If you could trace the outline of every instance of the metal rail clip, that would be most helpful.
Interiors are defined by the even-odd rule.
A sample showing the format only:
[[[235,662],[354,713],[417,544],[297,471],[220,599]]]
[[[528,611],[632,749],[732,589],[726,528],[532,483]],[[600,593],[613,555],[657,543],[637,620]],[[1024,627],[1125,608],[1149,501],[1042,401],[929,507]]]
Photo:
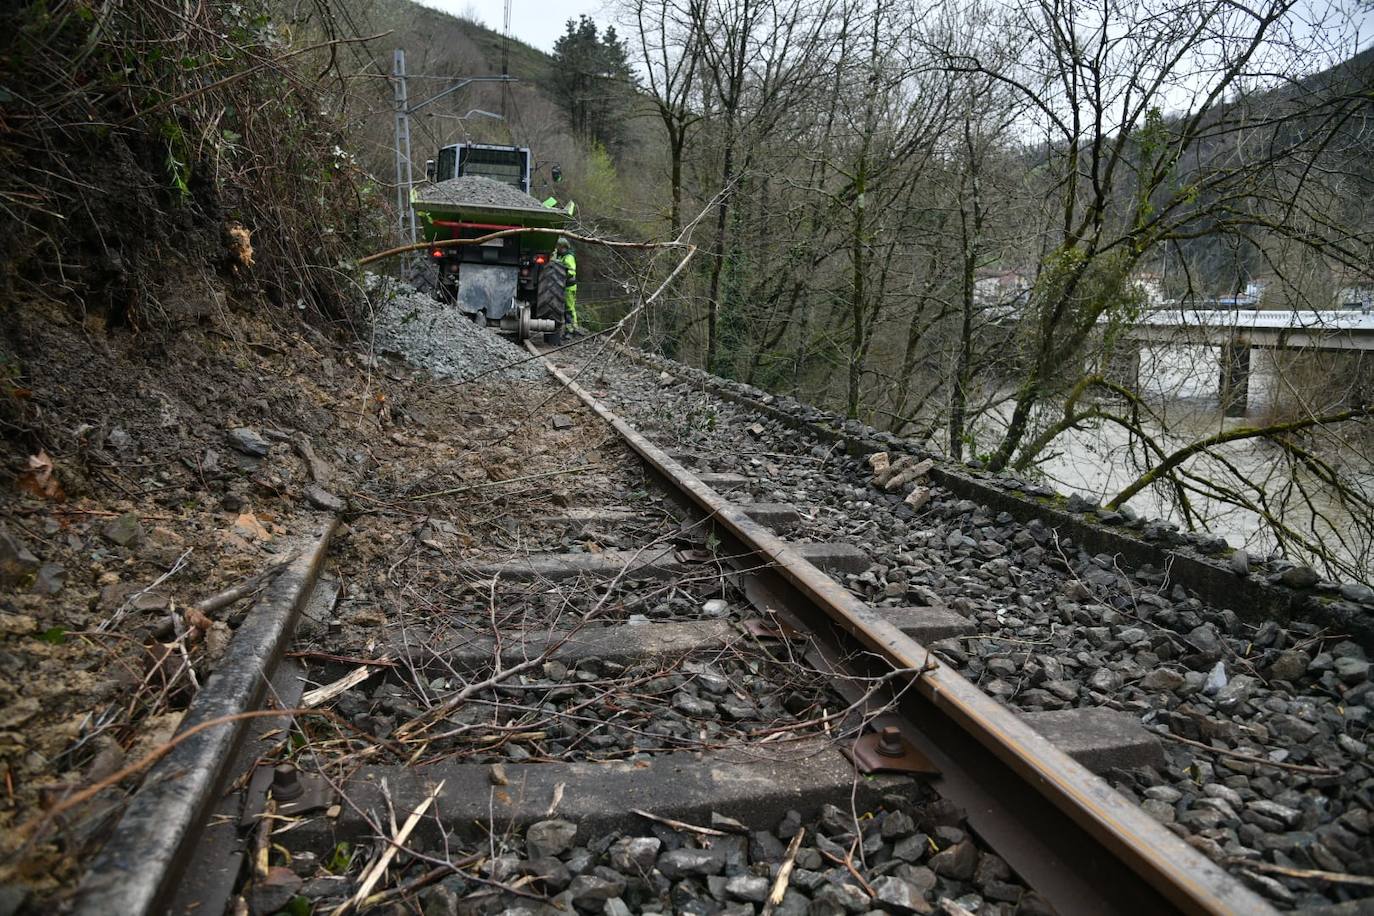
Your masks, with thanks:
[[[274,768],[271,790],[272,797],[277,803],[279,813],[287,815],[302,815],[328,808],[333,800],[332,787],[323,778],[301,775],[293,764],[283,763]]]
[[[783,620],[768,620],[761,618],[753,618],[742,622],[742,626],[747,633],[757,638],[766,639],[792,640],[800,638],[801,634]]]
[[[923,775],[937,775],[939,771],[926,756],[908,742],[896,726],[885,726],[880,731],[866,733],[855,740],[853,744],[843,750],[845,754],[856,766],[861,773],[890,772]]]

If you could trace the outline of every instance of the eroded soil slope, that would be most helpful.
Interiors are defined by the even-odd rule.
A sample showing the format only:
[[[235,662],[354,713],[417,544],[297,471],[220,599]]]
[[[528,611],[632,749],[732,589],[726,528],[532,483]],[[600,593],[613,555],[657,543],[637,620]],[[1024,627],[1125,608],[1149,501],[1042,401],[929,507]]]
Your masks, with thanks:
[[[36,833],[24,830],[53,803],[133,763],[171,735],[198,684],[204,683],[251,603],[251,597],[202,614],[196,603],[270,571],[291,553],[294,539],[317,528],[326,511],[343,511],[342,545],[375,533],[404,554],[403,540],[433,529],[428,492],[467,486],[471,496],[438,520],[454,556],[492,536],[492,527],[539,516],[574,480],[554,474],[535,487],[504,485],[512,477],[546,472],[599,445],[550,428],[550,412],[576,409],[545,382],[498,372],[467,386],[429,376],[359,346],[345,345],[293,318],[269,320],[222,310],[212,319],[171,334],[111,329],[59,305],[32,302],[9,307],[0,324],[0,435],[4,472],[0,487],[0,885],[25,886],[42,898],[73,885],[84,860],[115,819],[129,779]],[[381,625],[375,606],[359,626]]]

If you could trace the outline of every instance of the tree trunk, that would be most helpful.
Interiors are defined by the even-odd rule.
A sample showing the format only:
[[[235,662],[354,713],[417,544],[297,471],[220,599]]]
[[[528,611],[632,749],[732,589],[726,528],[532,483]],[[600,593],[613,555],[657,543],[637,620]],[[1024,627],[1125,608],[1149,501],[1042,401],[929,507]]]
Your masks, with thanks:
[[[677,239],[682,231],[682,172],[685,141],[685,131],[670,131],[671,179],[670,233],[671,239]]]
[[[962,245],[962,269],[961,322],[958,352],[953,382],[948,429],[948,452],[954,460],[963,460],[967,405],[972,359],[975,274],[984,218],[979,177],[982,161],[973,137],[970,121],[965,120],[963,128],[967,161],[963,178],[967,179],[967,192],[963,179],[960,183],[961,198],[967,196],[969,203],[967,207],[961,202],[959,210]]]
[[[1012,417],[1002,441],[988,465],[989,470],[996,472],[1005,469],[1026,431],[1031,413],[1039,398],[1039,371],[1032,373],[1023,383],[1017,393],[1015,406]]]
[[[856,194],[851,245],[852,274],[850,307],[853,329],[850,348],[846,410],[848,417],[857,419],[862,375],[865,326],[865,278],[866,271],[864,238],[865,226],[865,195],[867,175],[867,138],[866,136],[858,165],[855,182]]]
[[[972,258],[966,256],[964,267],[964,289],[962,298],[960,342],[952,388],[948,432],[948,454],[956,461],[962,461],[963,455],[965,414],[967,402],[966,386],[968,382],[972,345],[972,316],[973,312],[972,289]]]
[[[713,258],[708,289],[708,313],[706,367],[708,371],[715,372],[718,367],[720,292],[720,282],[725,259],[725,249],[731,184],[733,180],[733,166],[734,146],[732,140],[727,142],[724,152],[720,199],[717,206],[716,233],[712,248]],[[733,132],[733,125],[727,123],[727,130]]]

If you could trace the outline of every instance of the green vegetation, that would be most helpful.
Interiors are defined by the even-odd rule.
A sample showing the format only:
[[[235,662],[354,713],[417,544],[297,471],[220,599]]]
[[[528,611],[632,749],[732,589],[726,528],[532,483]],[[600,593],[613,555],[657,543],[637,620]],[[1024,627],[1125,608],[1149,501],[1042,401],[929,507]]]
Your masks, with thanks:
[[[360,170],[339,154],[345,139],[331,120],[320,116],[312,84],[297,69],[298,51],[286,44],[264,8],[253,2],[185,7],[154,4],[102,5],[35,0],[8,5],[0,16],[0,84],[6,87],[4,142],[0,154],[0,283],[46,295],[53,289],[113,323],[154,324],[195,316],[191,297],[150,293],[179,270],[197,274],[209,266],[279,306],[303,302],[330,316],[344,313],[347,285],[317,269],[344,261],[358,246],[372,244],[379,222]]]

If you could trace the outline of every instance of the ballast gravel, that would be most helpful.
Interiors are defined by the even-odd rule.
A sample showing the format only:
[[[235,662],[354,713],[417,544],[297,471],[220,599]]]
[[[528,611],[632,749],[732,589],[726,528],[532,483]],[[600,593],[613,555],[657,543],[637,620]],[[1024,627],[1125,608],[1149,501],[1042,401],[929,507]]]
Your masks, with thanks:
[[[542,202],[508,184],[481,176],[464,176],[425,186],[417,191],[416,206],[422,209],[426,204],[452,206],[465,204],[475,206],[495,206],[524,209],[543,209]]]
[[[484,379],[519,380],[538,380],[546,377],[537,364],[529,361],[529,354],[487,327],[474,321],[455,307],[444,303],[399,281],[375,276],[368,279],[369,296],[374,308],[374,345],[379,352],[392,353],[437,375],[461,381]]]
[[[936,487],[917,509],[873,484],[871,467],[840,448],[711,394],[696,380],[602,356],[593,369],[610,387],[602,401],[663,447],[701,455],[701,470],[745,475],[751,482],[731,499],[792,503],[808,521],[790,540],[846,541],[870,553],[873,567],[844,581],[851,591],[874,606],[941,605],[971,618],[977,635],[935,642],[932,649],[999,702],[1026,711],[1105,706],[1133,713],[1162,739],[1165,766],[1107,773],[1107,780],[1158,820],[1281,908],[1302,908],[1370,898],[1370,884],[1323,879],[1322,874],[1374,876],[1374,731],[1374,681],[1364,646],[1306,621],[1246,621],[1231,610],[1207,605],[1159,568],[1123,569],[1115,557],[1091,553],[1037,520],[1027,524]],[[1340,597],[1374,611],[1363,588],[1350,587]]]
[[[760,912],[774,887],[790,841],[802,833],[782,902],[771,911],[780,916],[845,916],[849,914],[976,913],[980,916],[1048,916],[1053,912],[1043,899],[1018,881],[1004,860],[980,847],[961,826],[961,814],[941,800],[919,801],[887,795],[878,810],[857,812],[826,805],[810,821],[790,810],[775,828],[749,831],[725,813],[712,813],[708,836],[646,820],[639,831],[586,836],[575,822],[554,818],[530,825],[524,837],[496,836],[478,874],[453,874],[418,892],[420,910],[428,916],[491,913],[535,916],[652,913],[752,916]],[[307,881],[299,892],[318,904],[331,905],[351,888],[331,876]],[[440,862],[457,854],[449,847],[432,851],[428,859]]]

